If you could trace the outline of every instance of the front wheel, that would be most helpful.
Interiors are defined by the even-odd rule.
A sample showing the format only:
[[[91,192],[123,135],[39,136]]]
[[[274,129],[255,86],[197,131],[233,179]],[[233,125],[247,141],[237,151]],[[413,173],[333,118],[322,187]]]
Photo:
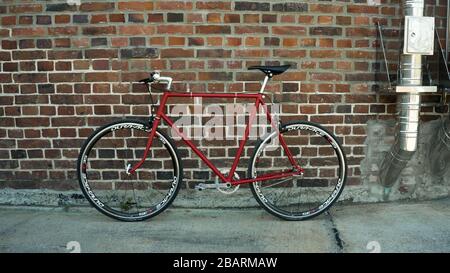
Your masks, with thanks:
[[[176,196],[182,180],[182,165],[175,146],[165,134],[157,130],[147,157],[144,163],[134,174],[128,175],[126,170],[138,163],[143,156],[151,129],[150,125],[140,121],[130,120],[124,120],[109,124],[98,129],[87,139],[80,152],[77,164],[77,172],[81,190],[90,203],[98,210],[109,217],[124,221],[138,221],[147,219],[158,214],[170,205]]]
[[[294,159],[305,172],[301,175],[296,175],[283,178],[252,183],[250,188],[258,203],[270,213],[285,220],[304,220],[318,215],[327,210],[338,198],[344,187],[347,174],[347,166],[344,152],[336,137],[321,126],[310,122],[294,122],[282,126],[279,132],[272,132],[256,145],[248,167],[249,177],[256,178],[270,173],[292,171],[293,167],[279,138],[280,134]]]

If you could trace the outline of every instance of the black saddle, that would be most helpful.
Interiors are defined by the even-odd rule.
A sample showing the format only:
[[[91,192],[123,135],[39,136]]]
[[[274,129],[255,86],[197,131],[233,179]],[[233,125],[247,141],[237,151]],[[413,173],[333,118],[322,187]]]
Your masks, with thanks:
[[[291,65],[285,65],[281,66],[254,66],[248,67],[248,70],[259,70],[266,74],[267,76],[272,77],[272,76],[281,74],[291,67]]]

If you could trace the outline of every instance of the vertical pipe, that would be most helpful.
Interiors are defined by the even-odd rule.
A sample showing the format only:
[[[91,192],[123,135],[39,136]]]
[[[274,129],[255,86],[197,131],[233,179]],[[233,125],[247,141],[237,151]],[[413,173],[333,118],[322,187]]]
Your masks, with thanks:
[[[449,23],[450,15],[450,0],[447,0],[447,20],[446,25],[447,23],[446,32],[446,42],[445,47],[446,45],[445,52],[445,60],[447,64],[448,62],[448,56],[449,42],[449,38],[450,22]]]
[[[381,184],[386,187],[391,187],[396,181],[400,174],[414,154],[417,148],[421,98],[420,94],[412,93],[399,95],[397,99],[397,109],[399,117],[398,122],[398,132],[396,136],[396,140],[390,151],[385,157],[381,163],[379,179]],[[402,54],[400,58],[400,85],[405,86],[422,86],[422,55],[418,54]],[[424,10],[424,0],[406,0],[404,3],[404,16],[423,16]]]

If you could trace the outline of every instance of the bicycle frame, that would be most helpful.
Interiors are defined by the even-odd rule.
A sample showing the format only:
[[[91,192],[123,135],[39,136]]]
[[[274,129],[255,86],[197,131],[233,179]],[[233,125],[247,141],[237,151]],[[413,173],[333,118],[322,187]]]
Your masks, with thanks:
[[[236,93],[182,93],[165,91],[162,98],[152,124],[152,129],[149,134],[145,152],[140,162],[130,170],[130,174],[134,173],[146,160],[148,152],[151,147],[156,130],[163,119],[179,135],[186,145],[190,147],[214,173],[220,178],[223,183],[230,183],[236,185],[286,177],[303,174],[304,171],[293,158],[292,154],[288,148],[285,141],[279,131],[278,124],[275,123],[263,99],[265,96],[261,93],[248,94]],[[214,165],[195,145],[184,133],[180,132],[179,128],[174,123],[163,111],[169,98],[176,98],[174,97],[197,98],[227,98],[232,99],[236,98],[249,99],[255,99],[255,106],[252,110],[242,139],[230,170],[227,177],[219,171]],[[259,177],[234,180],[234,175],[246,143],[248,139],[251,126],[253,121],[261,105],[266,113],[267,121],[271,124],[272,128],[276,130],[279,137],[279,141],[283,148],[289,160],[293,167],[291,171],[280,172],[263,175]]]

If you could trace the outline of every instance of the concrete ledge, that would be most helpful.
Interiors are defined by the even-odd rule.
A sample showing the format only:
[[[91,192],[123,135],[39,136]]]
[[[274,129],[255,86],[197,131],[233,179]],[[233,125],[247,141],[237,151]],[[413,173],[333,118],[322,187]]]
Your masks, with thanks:
[[[80,191],[59,191],[44,189],[7,189],[0,189],[0,205],[15,206],[33,206],[56,207],[73,207],[90,206]],[[228,195],[219,192],[215,190],[207,190],[200,192],[190,189],[180,189],[179,193],[172,205],[175,208],[248,208],[259,207],[249,188],[241,188],[235,193]],[[345,203],[363,203],[384,202],[383,195],[384,187],[374,184],[369,187],[365,186],[347,186],[340,197],[338,202]],[[436,185],[427,188],[427,193],[411,195],[395,195],[395,198],[390,198],[390,201],[403,200],[431,200],[450,196],[450,186],[446,185]]]

